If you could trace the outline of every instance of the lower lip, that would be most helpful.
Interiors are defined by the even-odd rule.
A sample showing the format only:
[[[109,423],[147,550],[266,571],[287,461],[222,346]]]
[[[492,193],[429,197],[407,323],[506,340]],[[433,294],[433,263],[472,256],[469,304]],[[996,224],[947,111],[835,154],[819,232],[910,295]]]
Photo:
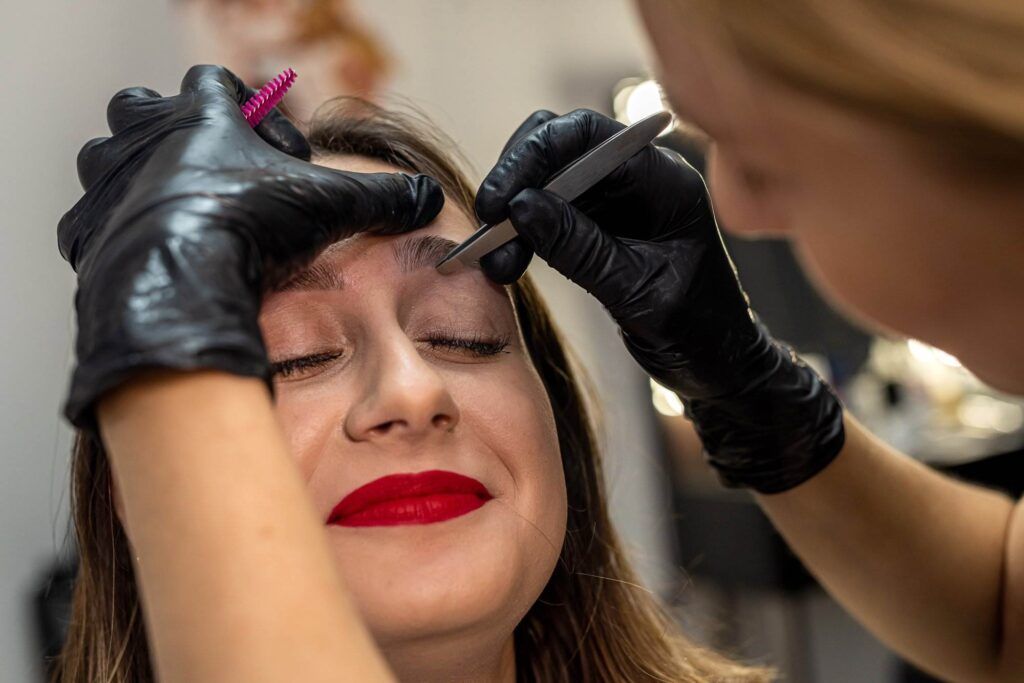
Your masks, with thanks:
[[[425,524],[437,523],[465,515],[483,506],[488,500],[472,493],[444,493],[388,500],[363,509],[357,512],[332,521],[336,525],[350,527],[387,526]]]

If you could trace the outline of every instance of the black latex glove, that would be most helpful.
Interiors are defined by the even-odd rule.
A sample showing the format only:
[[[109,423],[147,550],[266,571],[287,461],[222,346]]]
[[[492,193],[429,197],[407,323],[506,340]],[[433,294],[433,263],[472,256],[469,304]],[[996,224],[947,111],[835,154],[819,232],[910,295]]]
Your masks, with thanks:
[[[344,173],[309,163],[310,147],[301,134],[275,109],[253,131],[238,108],[253,93],[234,74],[218,66],[196,66],[185,75],[179,95],[164,98],[149,89],[135,88],[119,92],[110,102],[107,119],[113,136],[88,142],[79,153],[78,170],[86,195],[62,218],[57,231],[60,251],[78,273],[76,363],[65,408],[66,417],[78,427],[94,427],[93,404],[100,395],[146,368],[215,369],[269,380],[269,367],[257,320],[262,291],[317,255],[328,244],[361,231],[392,233],[418,228],[434,218],[444,203],[438,184],[426,176]]]
[[[526,270],[533,256],[533,249],[523,237],[517,237],[480,258],[481,267],[490,278],[499,284],[509,284],[519,279]],[[556,114],[547,110],[538,110],[529,116],[510,137],[501,151],[500,157],[504,158],[512,146],[541,125],[556,118]]]
[[[841,404],[826,384],[788,349],[776,343],[754,316],[721,239],[702,177],[676,153],[650,145],[572,204],[539,189],[556,171],[623,128],[622,124],[592,111],[580,110],[551,120],[541,111],[523,125],[534,128],[508,147],[479,190],[476,207],[481,219],[493,223],[509,217],[520,235],[518,244],[510,243],[481,261],[486,272],[500,282],[516,278],[525,270],[531,248],[554,268],[593,294],[615,318],[629,352],[654,379],[680,394],[703,442],[708,459],[726,483],[772,493],[787,490],[816,474],[838,454],[844,439]]]

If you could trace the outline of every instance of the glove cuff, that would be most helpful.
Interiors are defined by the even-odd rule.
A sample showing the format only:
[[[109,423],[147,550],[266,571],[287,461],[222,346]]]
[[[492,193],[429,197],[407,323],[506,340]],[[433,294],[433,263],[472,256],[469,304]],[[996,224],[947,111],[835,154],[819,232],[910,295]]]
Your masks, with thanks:
[[[262,344],[254,344],[251,335],[224,335],[218,339],[204,337],[202,349],[186,340],[179,344],[137,353],[129,353],[91,361],[77,365],[73,373],[63,412],[72,425],[82,430],[99,434],[95,412],[96,403],[105,393],[148,370],[219,370],[241,376],[262,378],[273,395],[273,385],[270,370]]]
[[[829,385],[787,347],[772,341],[772,353],[765,355],[773,367],[763,369],[762,379],[735,395],[686,401],[686,414],[693,422],[704,446],[706,460],[716,469],[722,482],[727,486],[750,488],[764,494],[778,493],[791,489],[816,475],[837,457],[845,442],[842,404]]]
[[[102,395],[146,370],[220,370],[237,375],[263,378],[272,390],[269,364],[258,323],[260,266],[255,258],[256,250],[241,237],[228,231],[165,229],[157,212],[146,216],[150,223],[129,226],[143,237],[130,244],[132,249],[99,251],[101,259],[87,264],[80,276],[80,285],[75,297],[78,322],[76,345],[77,365],[73,373],[63,415],[79,429],[96,432],[95,404]]]

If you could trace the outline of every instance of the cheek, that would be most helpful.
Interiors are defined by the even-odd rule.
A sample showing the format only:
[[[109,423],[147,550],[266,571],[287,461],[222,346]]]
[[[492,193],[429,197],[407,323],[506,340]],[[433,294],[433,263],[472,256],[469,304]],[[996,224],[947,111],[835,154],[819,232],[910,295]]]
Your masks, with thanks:
[[[722,229],[733,234],[756,236],[785,236],[788,222],[776,201],[772,201],[766,191],[756,192],[749,188],[732,162],[718,151],[717,147],[712,146],[708,153],[707,162],[708,187],[712,197],[716,217]]]
[[[511,476],[513,489],[507,499],[517,513],[541,529],[546,536],[560,548],[565,525],[566,503],[565,484],[553,412],[545,390],[536,372],[528,361],[521,356],[502,363],[499,371],[486,377],[469,374],[452,379],[448,385],[459,408],[464,428],[485,443],[489,450],[495,453]]]
[[[799,259],[819,289],[838,309],[863,326],[885,333],[896,332],[913,336],[930,336],[934,321],[945,319],[943,304],[953,292],[944,293],[950,284],[931,277],[914,277],[922,274],[923,254],[919,244],[908,238],[901,216],[868,208],[862,202],[857,206],[809,201],[794,225],[792,242]]]
[[[281,383],[275,390],[275,410],[289,444],[289,449],[306,481],[310,481],[322,455],[336,441],[348,409],[346,402],[339,400],[337,391],[299,389]]]
[[[837,239],[826,233],[803,230],[793,242],[794,249],[806,273],[825,297],[836,308],[863,325],[878,327],[878,322],[888,317],[885,283],[870,274],[871,267],[864,268],[856,254],[862,246],[844,239]]]

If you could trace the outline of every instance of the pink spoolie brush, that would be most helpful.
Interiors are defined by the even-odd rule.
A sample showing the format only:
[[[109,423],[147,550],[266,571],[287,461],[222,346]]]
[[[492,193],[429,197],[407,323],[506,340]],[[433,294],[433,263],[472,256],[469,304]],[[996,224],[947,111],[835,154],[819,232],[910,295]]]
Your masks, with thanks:
[[[292,68],[287,68],[279,75],[267,83],[247,101],[242,105],[241,110],[244,117],[251,127],[255,128],[260,122],[280,101],[297,78],[296,72]]]

